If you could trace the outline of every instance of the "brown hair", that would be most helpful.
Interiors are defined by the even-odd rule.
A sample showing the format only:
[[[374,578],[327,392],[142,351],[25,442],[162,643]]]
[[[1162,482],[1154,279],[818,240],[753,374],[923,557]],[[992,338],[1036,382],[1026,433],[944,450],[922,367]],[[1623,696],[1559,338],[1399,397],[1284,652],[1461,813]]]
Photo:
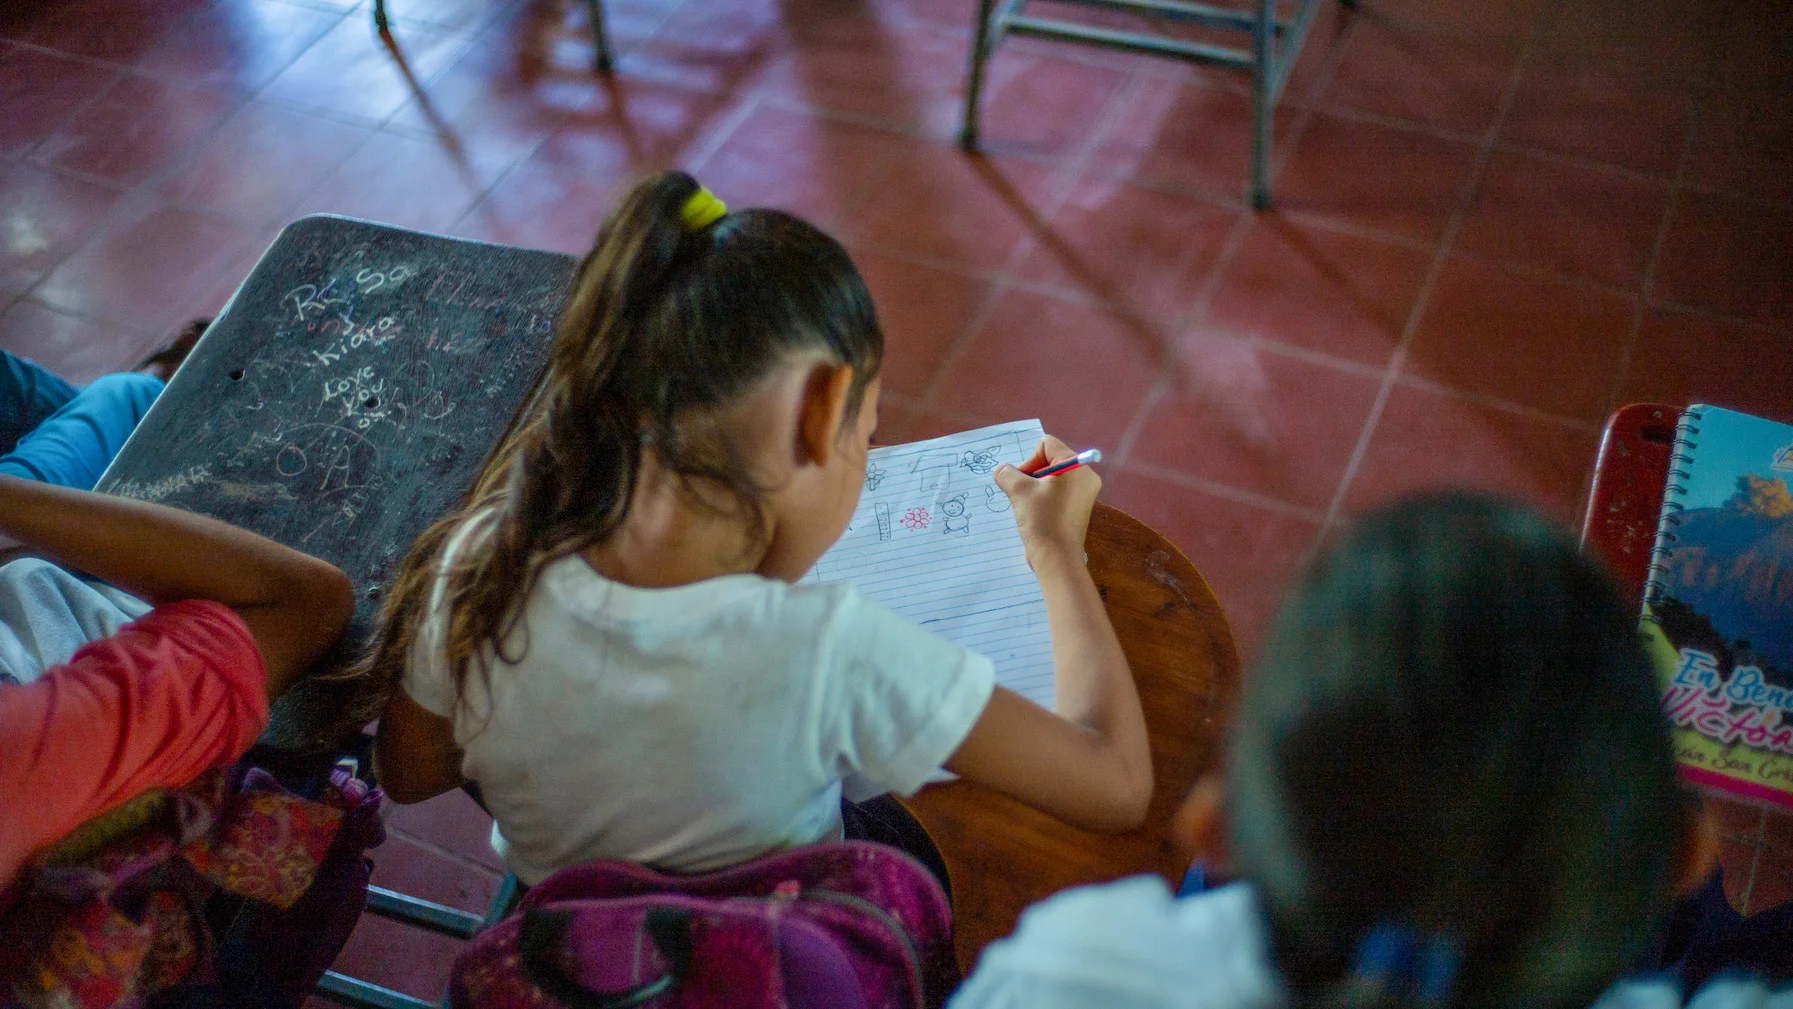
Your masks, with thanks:
[[[700,188],[690,174],[666,172],[635,185],[608,218],[579,268],[557,325],[545,375],[508,435],[496,446],[461,506],[429,527],[414,543],[399,569],[369,664],[377,683],[396,684],[430,610],[437,579],[445,574],[443,648],[461,699],[470,661],[489,674],[488,652],[507,662],[520,662],[528,641],[511,657],[504,644],[519,623],[535,580],[547,564],[605,540],[625,519],[646,448],[690,490],[721,491],[692,496],[709,508],[735,507],[757,524],[761,494],[729,430],[713,421],[715,413],[793,354],[815,352],[855,370],[848,409],[854,414],[881,362],[883,341],[869,294],[843,247],[807,222],[777,210],[749,209],[693,229],[682,220],[682,210]],[[442,552],[457,530],[475,519],[489,524],[482,534],[467,538],[444,571]]]
[[[1288,597],[1247,682],[1228,762],[1232,850],[1263,901],[1275,960],[1298,1006],[1588,1006],[1611,983],[1647,959],[1671,901],[1681,801],[1653,670],[1637,639],[1637,613],[1565,532],[1527,508],[1475,494],[1452,493],[1409,499],[1369,514],[1339,538]],[[1449,969],[1435,992],[1394,984],[1376,969],[1365,939],[1402,932]]]

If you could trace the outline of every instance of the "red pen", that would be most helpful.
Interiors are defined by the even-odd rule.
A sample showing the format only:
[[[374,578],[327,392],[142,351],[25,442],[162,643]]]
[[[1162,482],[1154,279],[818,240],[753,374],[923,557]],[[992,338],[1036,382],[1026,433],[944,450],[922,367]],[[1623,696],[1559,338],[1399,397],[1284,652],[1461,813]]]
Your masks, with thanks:
[[[1084,465],[1099,463],[1102,459],[1101,450],[1092,448],[1078,453],[1072,457],[1032,472],[1022,471],[1036,478],[1043,478],[1066,472]]]

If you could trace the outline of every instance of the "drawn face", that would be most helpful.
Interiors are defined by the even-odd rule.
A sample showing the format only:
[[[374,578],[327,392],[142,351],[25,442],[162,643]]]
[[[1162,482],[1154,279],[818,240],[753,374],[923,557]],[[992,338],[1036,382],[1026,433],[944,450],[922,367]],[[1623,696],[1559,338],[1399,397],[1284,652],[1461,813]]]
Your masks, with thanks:
[[[952,518],[963,516],[965,512],[965,503],[962,497],[953,497],[941,502],[942,511],[945,516]]]

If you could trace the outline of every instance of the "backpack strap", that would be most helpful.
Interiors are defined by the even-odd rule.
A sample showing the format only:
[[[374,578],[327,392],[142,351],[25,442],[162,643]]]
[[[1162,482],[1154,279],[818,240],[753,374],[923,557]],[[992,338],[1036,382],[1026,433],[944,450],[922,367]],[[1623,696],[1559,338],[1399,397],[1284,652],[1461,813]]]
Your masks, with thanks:
[[[645,925],[668,969],[665,975],[622,992],[608,993],[591,991],[564,971],[555,953],[561,947],[572,913],[531,906],[523,910],[518,936],[518,949],[523,972],[539,990],[572,1009],[631,1009],[670,991],[688,973],[693,947],[689,912],[674,908],[651,908],[645,914]]]

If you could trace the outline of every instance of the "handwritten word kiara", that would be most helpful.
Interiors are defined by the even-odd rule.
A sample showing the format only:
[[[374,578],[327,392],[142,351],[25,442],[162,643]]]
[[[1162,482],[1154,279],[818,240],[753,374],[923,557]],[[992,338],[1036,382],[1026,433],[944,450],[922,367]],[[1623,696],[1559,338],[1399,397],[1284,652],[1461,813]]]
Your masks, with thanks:
[[[1695,730],[1723,744],[1739,742],[1752,747],[1793,756],[1793,690],[1768,684],[1757,666],[1737,666],[1728,679],[1719,673],[1714,655],[1689,648],[1681,648],[1678,669],[1663,697],[1663,710],[1674,725]]]
[[[341,319],[343,336],[334,343],[321,350],[313,350],[309,352],[314,360],[301,362],[308,368],[332,365],[350,352],[366,344],[380,346],[398,337],[400,331],[395,327],[396,319],[391,316],[383,317],[374,322],[363,325],[354,323],[346,313]],[[326,328],[334,326],[337,320],[331,320],[325,324]]]

